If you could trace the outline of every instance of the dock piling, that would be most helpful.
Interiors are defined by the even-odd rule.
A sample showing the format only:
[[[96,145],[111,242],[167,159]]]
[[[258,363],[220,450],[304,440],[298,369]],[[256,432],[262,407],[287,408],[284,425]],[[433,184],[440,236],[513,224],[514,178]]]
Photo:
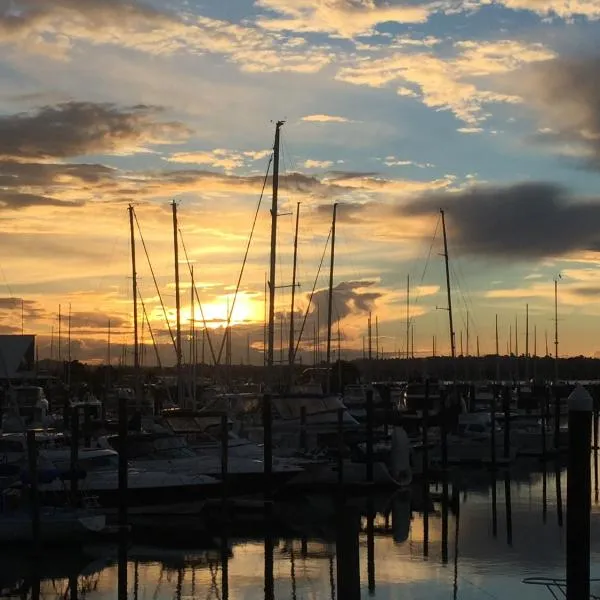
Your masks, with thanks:
[[[339,487],[343,486],[344,480],[344,454],[345,448],[343,427],[344,425],[344,409],[340,407],[337,411],[337,432],[338,452],[337,461],[338,481]]]
[[[38,455],[35,437],[35,431],[27,430],[28,465],[29,475],[30,505],[32,524],[33,553],[35,557],[41,556],[41,533],[40,506],[37,471],[37,455]]]
[[[590,528],[591,494],[590,454],[591,440],[591,426],[593,401],[586,389],[578,385],[568,397],[568,418],[569,434],[567,492],[567,587],[566,600],[588,599],[590,595]]]
[[[366,444],[366,476],[367,482],[372,483],[374,479],[373,466],[374,459],[373,446],[374,424],[373,390],[371,387],[366,394],[366,415],[367,419],[366,428],[367,437]]]
[[[71,424],[70,469],[70,487],[71,503],[73,507],[77,507],[79,503],[78,492],[78,484],[77,469],[79,445],[79,410],[76,406],[71,413]]]

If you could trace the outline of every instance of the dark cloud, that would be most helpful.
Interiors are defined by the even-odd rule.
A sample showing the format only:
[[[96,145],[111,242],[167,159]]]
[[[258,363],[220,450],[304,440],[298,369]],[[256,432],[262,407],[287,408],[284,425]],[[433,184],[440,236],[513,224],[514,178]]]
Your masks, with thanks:
[[[577,250],[600,250],[600,234],[597,224],[600,218],[600,201],[583,201],[570,197],[563,187],[544,183],[525,183],[502,187],[489,186],[471,188],[465,191],[420,197],[397,210],[405,216],[437,215],[440,208],[445,208],[449,242],[452,250],[464,254],[479,255],[503,258],[537,258],[560,255]]]
[[[600,56],[580,58],[559,58],[539,63],[529,68],[533,73],[533,77],[525,77],[518,85],[525,88],[524,97],[540,109],[543,123],[546,127],[533,138],[542,143],[557,145],[570,155],[577,154],[577,148],[582,152],[581,160],[589,166],[596,169],[600,168],[600,80],[598,76],[600,69]],[[564,146],[572,146],[571,152]]]
[[[0,116],[0,157],[22,161],[58,159],[95,154],[109,153],[142,145],[180,140],[190,132],[182,124],[174,122],[160,122],[156,120],[158,108],[141,105],[121,109],[112,104],[70,101],[53,106],[45,106],[34,112]]]
[[[366,292],[357,290],[373,286],[375,281],[351,281],[347,282],[341,282],[333,288],[333,321],[340,320],[352,314],[357,314],[366,313],[372,309],[374,302],[382,295],[378,292]],[[315,317],[318,309],[320,316],[320,329],[326,329],[326,325],[328,306],[328,289],[323,289],[315,292],[312,299],[312,307],[310,314]]]
[[[20,330],[21,322],[21,318],[26,321],[45,317],[47,313],[36,301],[28,300],[18,297],[0,297],[0,316],[5,325],[7,321],[14,324]]]
[[[158,25],[166,18],[165,14],[139,2],[130,0],[7,0],[0,3],[0,32],[9,37],[17,37],[33,32],[39,27],[65,16],[72,18],[76,16],[84,27],[91,30],[111,27],[118,25],[124,27],[138,24],[140,20],[150,25]]]
[[[349,180],[378,177],[380,173],[374,172],[344,171],[339,170],[331,170],[326,173],[326,178],[332,180],[338,181]]]
[[[0,190],[0,209],[7,209],[16,210],[32,206],[50,206],[73,207],[82,206],[85,202],[77,201],[64,201],[54,198],[35,194],[12,192],[8,192]]]
[[[121,316],[111,315],[99,312],[83,312],[73,311],[70,316],[71,328],[74,329],[98,329],[107,330],[109,318],[111,323],[111,328],[119,328],[127,325],[128,321]],[[69,320],[68,314],[63,316],[63,319]]]

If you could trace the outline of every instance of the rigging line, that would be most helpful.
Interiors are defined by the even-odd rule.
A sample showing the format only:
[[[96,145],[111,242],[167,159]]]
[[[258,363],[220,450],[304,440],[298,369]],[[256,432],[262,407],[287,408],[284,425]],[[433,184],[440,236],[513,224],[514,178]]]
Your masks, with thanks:
[[[301,341],[306,322],[310,309],[312,301],[318,281],[325,257],[331,236],[332,230],[330,228],[325,245],[319,266],[313,285],[308,301],[308,305],[303,320],[294,352],[293,357],[294,362]]]
[[[7,289],[8,289],[11,299],[13,297],[13,293],[11,288],[9,284],[4,271],[1,264],[0,265],[0,274],[1,274]]]
[[[138,287],[138,295],[142,306],[144,318],[145,318],[150,334],[153,345],[155,352],[158,367],[162,370],[162,363],[160,357],[153,330],[149,320],[144,300]]]
[[[244,256],[233,299],[231,308],[227,317],[227,327],[229,327],[232,319],[233,312],[239,291],[245,268],[258,217],[268,178],[268,176],[273,159],[273,154],[271,154],[268,163],[266,172],[264,177],[261,191],[254,217]],[[221,343],[218,356],[218,362],[220,363],[225,341],[225,336]]]
[[[430,245],[425,264],[418,287],[417,288],[417,293],[414,300],[413,305],[417,305],[420,298],[420,289],[422,286],[427,270],[430,260],[433,248],[437,235],[441,219],[441,216],[438,216],[433,236]],[[412,323],[414,319],[409,317],[409,324],[413,324]]]
[[[205,330],[210,352],[215,366],[219,364],[219,363],[216,359],[211,335],[206,325],[206,321],[201,301],[200,300],[191,266],[182,232],[179,228],[179,235],[187,264],[193,284],[194,292],[200,311],[204,329]]]
[[[176,350],[177,347],[172,329],[169,322],[167,313],[157,281],[150,259],[147,248],[136,213],[135,208],[133,208],[133,213],[142,244],[152,277],[158,295],[168,331],[170,335],[173,346]]]

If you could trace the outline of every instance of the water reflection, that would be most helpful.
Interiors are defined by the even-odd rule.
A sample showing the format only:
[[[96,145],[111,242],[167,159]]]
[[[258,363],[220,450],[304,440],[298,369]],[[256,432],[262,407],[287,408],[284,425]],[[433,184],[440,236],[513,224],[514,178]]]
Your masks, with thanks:
[[[504,472],[449,473],[445,482],[415,484],[410,493],[343,499],[314,496],[289,507],[274,504],[272,512],[265,513],[263,535],[242,533],[234,520],[209,543],[199,548],[156,547],[133,544],[89,544],[71,551],[45,551],[41,560],[32,562],[24,551],[5,551],[0,566],[0,595],[7,598],[86,599],[171,599],[260,600],[286,598],[294,600],[387,599],[406,597],[470,599],[486,597],[551,598],[546,587],[522,584],[524,577],[564,577],[563,489],[565,473],[560,464],[535,462]],[[600,555],[600,508],[592,506],[592,566]],[[592,576],[598,577],[600,569],[592,567]]]

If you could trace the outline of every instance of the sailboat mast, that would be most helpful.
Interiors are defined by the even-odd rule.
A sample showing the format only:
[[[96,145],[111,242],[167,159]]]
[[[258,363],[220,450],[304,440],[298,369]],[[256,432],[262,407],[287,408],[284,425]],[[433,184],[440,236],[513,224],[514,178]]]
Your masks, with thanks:
[[[449,264],[449,258],[447,242],[447,237],[445,221],[445,214],[443,209],[440,209],[442,224],[443,237],[445,266],[446,279],[447,297],[449,320],[449,328],[450,338],[451,356],[454,362],[456,357],[455,338],[453,322],[450,275]]]
[[[132,205],[129,205],[130,236],[131,250],[132,284],[133,312],[134,338],[133,350],[134,358],[134,369],[135,391],[137,403],[141,401],[140,392],[139,354],[138,339],[138,313],[137,302],[138,298],[137,283],[136,260],[134,226],[134,209]]]
[[[275,289],[276,267],[277,222],[278,214],[279,161],[280,149],[280,130],[284,122],[282,121],[277,121],[275,131],[275,137],[273,151],[272,205],[271,208],[271,235],[270,254],[269,293],[268,337],[267,358],[267,381],[270,386],[273,382],[273,363],[275,326],[274,322],[275,310]]]
[[[333,311],[333,278],[335,251],[335,235],[336,227],[337,203],[334,203],[333,208],[331,243],[330,268],[329,277],[328,306],[327,337],[326,355],[327,371],[327,393],[331,393],[331,375],[330,371],[331,367],[331,334]]]
[[[191,380],[192,402],[192,409],[195,405],[196,393],[196,364],[197,360],[196,353],[196,343],[195,320],[195,283],[193,265],[190,269],[191,283],[191,294],[190,327],[190,368]]]
[[[300,201],[297,205],[294,242],[292,279],[291,298],[290,325],[288,358],[289,368],[289,388],[291,389],[293,382],[293,369],[295,350],[294,316],[295,306],[295,293],[296,285],[297,263],[297,257],[298,235],[299,223]]]
[[[496,382],[498,382],[500,378],[500,367],[499,344],[498,321],[498,316],[496,313],[495,318],[495,343],[496,365]]]
[[[172,205],[173,233],[174,257],[175,288],[176,304],[176,355],[177,377],[177,389],[178,405],[182,408],[183,402],[182,393],[183,389],[181,384],[182,356],[181,331],[180,291],[179,270],[179,252],[178,235],[177,212],[177,205],[174,199]]]
[[[554,280],[554,305],[555,319],[554,317],[555,325],[555,338],[554,342],[555,348],[555,355],[554,359],[555,371],[554,377],[556,382],[558,379],[558,347],[559,343],[558,336],[558,276]]]
[[[62,333],[61,335],[62,320],[61,305],[59,302],[58,313],[58,359],[59,363],[62,359],[61,350],[61,343]]]
[[[378,315],[376,315],[375,323],[376,351],[376,360],[380,359],[379,358],[379,330],[378,319]]]
[[[409,350],[410,328],[409,305],[410,307],[410,273],[407,276],[407,289],[406,312],[406,359],[408,360],[410,357]]]

